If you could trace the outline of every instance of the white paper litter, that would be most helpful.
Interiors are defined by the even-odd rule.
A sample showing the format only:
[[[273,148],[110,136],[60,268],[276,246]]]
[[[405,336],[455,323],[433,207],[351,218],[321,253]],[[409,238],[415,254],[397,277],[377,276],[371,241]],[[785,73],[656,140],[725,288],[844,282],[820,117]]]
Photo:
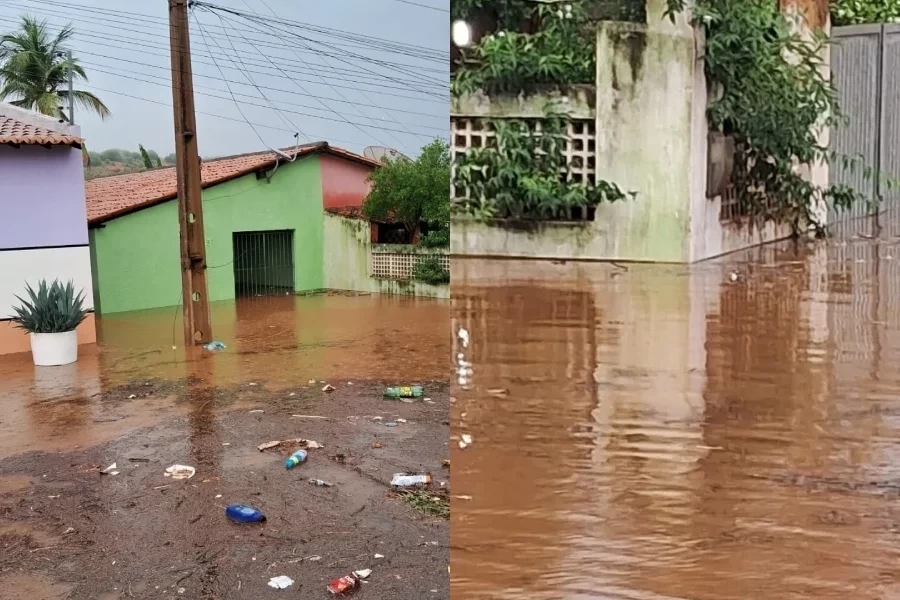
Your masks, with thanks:
[[[305,448],[314,449],[324,448],[324,446],[313,440],[309,440],[301,438],[294,438],[296,439],[280,440],[275,440],[263,443],[257,446],[258,450],[261,451],[276,447],[282,444],[293,443],[299,444]]]
[[[358,570],[353,572],[354,575],[360,579],[365,579],[372,573],[372,569],[361,569],[363,570]]]
[[[111,475],[118,475],[119,471],[117,469],[117,463],[113,463],[110,465],[105,469],[101,471],[102,474]]]
[[[194,467],[176,464],[166,468],[164,475],[173,479],[190,479],[195,475],[196,471]]]
[[[274,577],[269,580],[268,585],[270,587],[278,589],[285,589],[291,586],[294,582],[290,577],[284,575],[280,576]]]

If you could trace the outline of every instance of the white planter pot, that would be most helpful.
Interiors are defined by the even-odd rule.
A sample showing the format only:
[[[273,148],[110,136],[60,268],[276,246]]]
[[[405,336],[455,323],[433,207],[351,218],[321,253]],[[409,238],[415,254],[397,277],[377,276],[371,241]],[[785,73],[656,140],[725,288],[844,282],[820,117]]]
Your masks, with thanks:
[[[73,330],[68,332],[58,333],[30,333],[33,361],[36,366],[53,366],[64,365],[76,362],[78,351],[77,332]]]

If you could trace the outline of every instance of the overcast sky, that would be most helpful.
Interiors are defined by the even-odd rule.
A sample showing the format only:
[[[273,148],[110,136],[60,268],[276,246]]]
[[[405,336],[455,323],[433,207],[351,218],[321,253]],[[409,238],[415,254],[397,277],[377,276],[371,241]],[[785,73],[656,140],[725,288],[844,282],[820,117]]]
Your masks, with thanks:
[[[202,156],[220,156],[293,145],[295,132],[301,132],[300,141],[323,140],[358,152],[368,145],[387,145],[413,155],[434,137],[447,137],[449,106],[447,86],[449,79],[449,0],[216,0],[209,4],[260,17],[264,20],[194,7],[191,35],[199,143]],[[164,155],[174,151],[170,81],[166,0],[0,0],[0,30],[8,30],[25,14],[45,19],[54,32],[69,22],[77,32],[70,45],[88,73],[89,83],[78,86],[96,93],[113,112],[105,121],[78,109],[75,116],[90,149],[124,148],[136,150],[139,143]],[[345,39],[346,33],[369,38]],[[314,27],[340,31],[315,31]],[[399,46],[386,48],[387,41]]]

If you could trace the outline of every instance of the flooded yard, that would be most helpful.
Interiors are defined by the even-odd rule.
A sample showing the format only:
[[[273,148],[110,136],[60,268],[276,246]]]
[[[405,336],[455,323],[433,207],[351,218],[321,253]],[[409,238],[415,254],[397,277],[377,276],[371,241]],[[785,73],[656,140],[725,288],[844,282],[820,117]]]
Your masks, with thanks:
[[[84,349],[78,364],[35,370],[26,354],[0,358],[0,596],[14,600],[111,599],[165,597],[253,599],[276,593],[266,583],[281,574],[294,580],[287,595],[324,598],[328,581],[359,569],[372,569],[359,595],[413,600],[448,597],[449,524],[434,507],[446,507],[449,492],[448,441],[449,304],[404,298],[321,295],[218,303],[213,305],[214,336],[228,347],[219,353],[173,349],[182,340],[177,308],[113,315],[100,320],[100,345]],[[395,493],[388,485],[394,472],[431,473],[435,481],[426,494],[414,497]],[[307,462],[286,471],[283,461],[298,445],[290,443],[260,452],[259,443],[297,438],[312,439],[325,447],[310,450]],[[226,504],[247,503],[266,513],[266,523],[237,525],[224,518]],[[385,385],[423,383],[427,397],[410,403],[381,398]],[[184,481],[165,477],[164,470],[172,464],[193,465],[197,475]],[[315,487],[308,479],[327,480],[333,487]],[[100,473],[114,462],[116,475]]]
[[[452,415],[454,477],[451,556],[453,600],[519,599],[742,600],[749,598],[900,599],[900,465],[900,239],[888,234],[883,241],[854,238],[817,244],[771,246],[690,267],[678,266],[460,260],[454,262],[454,329],[468,332],[454,340],[454,353],[464,365],[454,380]],[[462,449],[456,444],[463,433],[471,443]]]

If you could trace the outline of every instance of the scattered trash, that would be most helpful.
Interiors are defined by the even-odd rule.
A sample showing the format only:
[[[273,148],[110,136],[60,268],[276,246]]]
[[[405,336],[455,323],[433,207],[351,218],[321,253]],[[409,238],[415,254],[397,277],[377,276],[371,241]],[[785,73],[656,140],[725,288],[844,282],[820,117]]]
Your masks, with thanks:
[[[226,506],[225,512],[226,516],[233,521],[240,523],[249,523],[262,522],[266,521],[265,515],[257,509],[247,505],[237,504]]]
[[[316,380],[315,379],[311,379],[309,380],[308,381],[308,385],[312,385],[316,384]]]
[[[333,484],[329,482],[320,479],[310,478],[312,479],[308,479],[309,483],[313,484],[319,487],[333,487]]]
[[[99,472],[102,474],[115,476],[114,475],[119,475],[119,471],[117,469],[117,463],[113,463],[105,469]]]
[[[375,553],[377,554],[374,554],[374,558],[376,559],[380,559],[384,558],[384,555],[379,554]]]
[[[398,387],[389,387],[384,391],[383,396],[387,398],[399,399],[402,398],[421,398],[424,394],[424,388],[421,386],[400,386]]]
[[[258,413],[262,413],[266,412],[262,409],[256,409],[248,411],[251,414]]]
[[[257,446],[258,450],[261,451],[276,447],[282,444],[298,444],[309,449],[317,449],[325,447],[315,441],[302,438],[294,438],[296,439],[280,440],[275,440],[264,443]]]
[[[442,466],[448,468],[450,468],[450,459],[444,459],[442,462]]]
[[[738,273],[736,272],[731,272],[729,276],[730,282],[734,282],[738,281],[739,277]]]
[[[215,496],[215,499],[219,499],[223,497],[221,496],[223,495],[219,494]]]
[[[397,473],[392,477],[391,485],[397,487],[413,487],[423,485],[427,485],[432,482],[432,478],[430,474],[413,475],[402,473]]]
[[[290,394],[289,392],[289,397],[293,397],[296,396],[296,393],[292,392]]]
[[[326,384],[322,389],[322,391],[327,393],[328,392],[334,391],[336,388],[335,388],[329,384]]]
[[[457,499],[469,501],[473,499],[471,495],[454,495],[456,496],[452,496],[452,498]]]
[[[389,427],[397,427],[398,423],[396,422],[386,422],[385,421],[384,426]]]
[[[359,588],[361,580],[366,579],[371,573],[371,569],[364,569],[339,578],[332,581],[328,584],[327,589],[332,595],[336,595],[348,594]]]
[[[176,464],[166,468],[164,475],[173,479],[190,479],[195,475],[196,471],[194,467]]]
[[[383,448],[383,443],[379,442],[380,441],[376,441],[372,443],[371,447],[374,449]]]
[[[291,415],[292,418],[315,419],[328,420],[328,417],[315,415],[310,415],[295,414]]]
[[[250,386],[255,386],[259,385],[255,382],[251,382],[247,384]]]
[[[268,586],[277,589],[285,589],[291,586],[294,582],[290,577],[284,575],[271,578],[268,583]]]
[[[131,462],[149,462],[150,460],[151,459],[139,457],[134,457],[127,459]]]
[[[182,587],[181,587],[177,589],[177,593],[180,595],[182,595],[186,593],[186,588]]]
[[[133,399],[137,398],[137,395],[135,394],[130,394],[128,397],[128,399]]]
[[[471,434],[462,434],[460,439],[459,444],[460,449],[465,449],[469,445],[471,445],[473,440]]]
[[[72,527],[68,527],[64,532],[63,534],[66,535],[72,534],[76,532],[76,530]]]
[[[225,349],[226,345],[219,341],[213,341],[203,346],[204,349],[210,351],[220,351]]]
[[[404,418],[397,418],[396,421],[398,423],[407,423],[407,420]]]
[[[469,344],[469,332],[464,328],[460,328],[457,333],[458,337],[462,344],[463,348],[467,348]]]
[[[373,419],[371,420],[376,421],[382,421],[383,419],[383,417],[379,416],[375,416],[371,418]]]
[[[301,449],[293,453],[285,462],[285,469],[292,469],[299,464],[305,461],[308,455],[306,451]]]
[[[429,397],[425,397],[422,401],[428,404],[435,404],[435,402],[430,398]]]
[[[509,392],[507,389],[499,388],[495,388],[491,389],[486,390],[491,396],[500,397],[504,397],[508,396]]]
[[[220,444],[224,447],[230,446],[232,444],[225,442],[227,443],[225,443]]]

